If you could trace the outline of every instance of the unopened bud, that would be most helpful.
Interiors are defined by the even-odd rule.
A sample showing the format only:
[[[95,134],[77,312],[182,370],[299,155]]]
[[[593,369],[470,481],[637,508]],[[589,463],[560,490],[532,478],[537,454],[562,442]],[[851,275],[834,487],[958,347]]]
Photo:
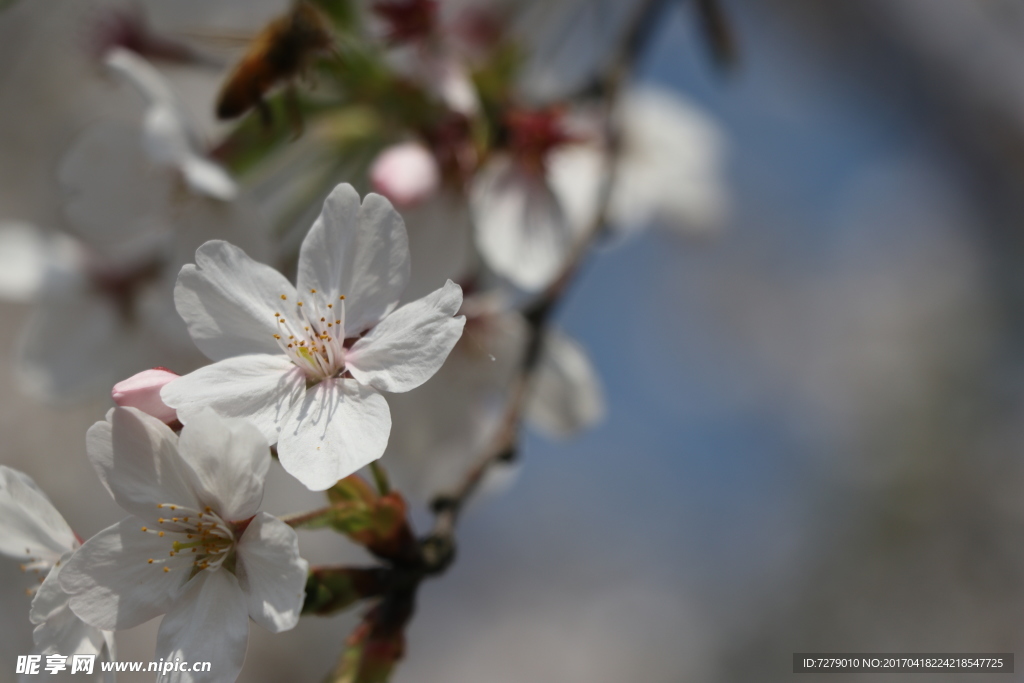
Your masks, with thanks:
[[[387,198],[399,208],[410,208],[430,197],[437,191],[440,181],[440,173],[436,159],[428,149],[419,143],[409,142],[395,145],[384,150],[374,161],[370,171],[370,176],[374,190]]]
[[[175,422],[178,418],[175,410],[164,403],[160,396],[160,389],[180,376],[164,368],[158,367],[143,371],[116,384],[112,391],[112,398],[117,405],[123,407],[132,407],[142,411],[168,424]]]

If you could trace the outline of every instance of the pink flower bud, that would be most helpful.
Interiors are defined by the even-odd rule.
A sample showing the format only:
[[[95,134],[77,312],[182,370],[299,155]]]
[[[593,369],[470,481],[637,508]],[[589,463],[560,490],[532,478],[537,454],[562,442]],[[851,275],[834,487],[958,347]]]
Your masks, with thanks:
[[[374,189],[400,208],[410,208],[431,196],[438,188],[440,181],[440,172],[433,154],[420,143],[410,142],[395,145],[384,150],[373,163],[370,172],[370,176]]]
[[[118,406],[135,408],[169,424],[177,421],[176,411],[168,406],[161,400],[160,393],[161,388],[180,376],[162,367],[143,371],[116,384],[112,391],[112,398]]]

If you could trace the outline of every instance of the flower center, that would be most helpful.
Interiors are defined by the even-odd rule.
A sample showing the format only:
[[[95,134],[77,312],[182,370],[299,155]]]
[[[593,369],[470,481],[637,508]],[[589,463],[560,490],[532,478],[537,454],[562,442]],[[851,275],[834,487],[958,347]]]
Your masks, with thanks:
[[[309,380],[316,382],[339,375],[345,368],[344,325],[345,299],[343,295],[338,297],[319,295],[316,289],[311,289],[308,297],[296,302],[292,317],[275,312],[279,333],[273,335],[279,346],[294,364],[303,370]],[[287,301],[287,295],[281,294],[281,301]]]
[[[147,559],[148,564],[161,567],[164,572],[181,569],[188,569],[193,572],[208,569],[218,570],[228,558],[235,545],[235,535],[230,525],[209,507],[199,510],[172,504],[161,503],[156,506],[172,516],[158,518],[158,528],[141,527],[143,531],[169,540],[169,551],[166,557]]]
[[[565,145],[580,142],[579,138],[570,133],[564,125],[565,112],[562,108],[555,106],[537,110],[515,109],[507,113],[504,121],[509,149],[514,157],[529,171],[541,176],[545,171],[545,165],[549,154],[554,150]]]

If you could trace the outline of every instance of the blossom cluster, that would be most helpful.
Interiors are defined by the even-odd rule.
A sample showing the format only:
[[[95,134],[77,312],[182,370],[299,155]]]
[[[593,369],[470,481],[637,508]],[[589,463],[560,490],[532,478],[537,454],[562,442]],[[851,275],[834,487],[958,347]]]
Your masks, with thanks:
[[[151,30],[140,11],[104,15],[98,61],[104,89],[128,89],[143,107],[135,125],[104,119],[85,128],[62,157],[57,173],[63,225],[47,231],[16,220],[0,222],[0,296],[34,306],[17,351],[17,378],[30,394],[48,401],[75,401],[109,391],[115,406],[86,433],[87,456],[102,484],[128,516],[83,541],[28,475],[0,465],[0,551],[38,576],[29,612],[38,654],[116,656],[114,634],[162,615],[155,655],[214,663],[210,673],[171,672],[166,681],[233,681],[243,666],[250,620],[274,633],[292,629],[303,613],[325,613],[365,598],[382,598],[350,641],[362,649],[356,668],[386,672],[382,679],[356,673],[344,680],[383,680],[399,656],[413,590],[392,590],[376,574],[311,567],[301,556],[295,527],[331,527],[367,548],[384,566],[423,578],[451,558],[411,532],[404,499],[376,464],[384,456],[396,484],[415,499],[450,493],[480,466],[480,457],[520,419],[553,439],[570,437],[600,420],[605,410],[600,379],[581,344],[549,323],[555,296],[592,240],[657,224],[704,234],[720,224],[726,204],[720,176],[723,144],[713,122],[677,95],[655,86],[631,84],[608,100],[564,96],[540,103],[531,96],[521,55],[530,42],[502,28],[503,10],[482,1],[461,6],[429,0],[375,0],[368,3],[296,1],[258,36],[223,81],[209,112],[238,121],[226,134],[199,122],[160,62],[199,72],[218,62],[197,48]],[[323,512],[278,518],[260,510],[266,477],[274,460],[309,490],[326,492],[329,505]],[[357,473],[371,466],[376,491]]]

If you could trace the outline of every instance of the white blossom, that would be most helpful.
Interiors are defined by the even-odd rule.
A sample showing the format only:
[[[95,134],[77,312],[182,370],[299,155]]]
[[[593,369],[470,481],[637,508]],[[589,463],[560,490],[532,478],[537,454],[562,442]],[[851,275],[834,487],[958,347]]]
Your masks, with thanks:
[[[172,285],[163,269],[166,245],[162,241],[127,244],[112,252],[105,252],[62,234],[46,235],[41,231],[25,224],[0,224],[0,267],[8,265],[6,282],[0,277],[0,296],[18,301],[32,302],[33,310],[26,327],[20,332],[17,344],[16,378],[29,395],[50,401],[73,400],[106,393],[115,381],[161,361],[172,363],[182,359],[188,338],[184,330],[174,331],[175,316],[170,299]]]
[[[323,490],[383,454],[391,427],[390,409],[379,391],[406,392],[422,384],[437,371],[461,335],[465,319],[455,315],[462,302],[461,288],[450,281],[430,294],[395,310],[409,279],[410,266],[405,223],[385,198],[370,193],[362,204],[352,186],[340,185],[332,192],[301,246],[296,287],[275,270],[250,259],[243,251],[223,241],[206,242],[196,253],[196,265],[182,268],[175,293],[176,305],[196,344],[214,363],[166,385],[161,396],[186,425],[199,410],[209,407],[225,416],[250,418],[277,448],[282,466],[312,490]]]
[[[477,247],[492,270],[520,289],[533,293],[550,285],[563,271],[580,240],[596,219],[601,204],[609,145],[597,114],[590,109],[581,109],[563,117],[537,115],[527,121],[527,140],[538,147],[512,148],[494,155],[475,176],[469,189]],[[723,169],[725,153],[724,136],[711,119],[676,95],[652,86],[635,86],[624,93],[614,113],[619,140],[606,220],[613,230],[626,233],[656,222],[666,224],[688,234],[709,232],[717,227],[725,217],[727,200]]]
[[[118,47],[109,51],[104,60],[108,67],[136,87],[147,101],[148,107],[143,124],[143,145],[153,163],[169,166],[178,170],[192,191],[220,200],[234,200],[238,191],[235,183],[220,166],[209,160],[202,151],[198,132],[190,122],[181,104],[168,83],[155,68],[143,58],[130,50]]]
[[[16,375],[22,388],[33,397],[49,401],[73,401],[106,394],[114,383],[146,368],[164,364],[184,373],[203,363],[173,305],[173,288],[179,268],[193,257],[196,247],[212,237],[231,238],[259,258],[266,258],[270,247],[263,221],[242,200],[229,203],[210,199],[207,194],[187,191],[178,167],[155,162],[138,127],[104,121],[88,128],[68,149],[58,168],[68,232],[44,231],[22,223],[0,224],[0,297],[32,304],[32,314],[18,338]],[[142,63],[140,79],[172,110],[170,88],[141,59],[126,51],[113,51],[109,59],[129,76]]]
[[[387,449],[389,472],[402,491],[426,500],[452,490],[499,436],[508,406],[509,390],[522,366],[529,335],[528,323],[497,291],[468,296],[461,312],[467,316],[466,330],[436,378],[414,391],[392,398],[395,425]],[[561,330],[551,328],[545,333],[541,353],[523,407],[525,425],[550,438],[569,438],[597,424],[605,415],[604,391],[596,371],[582,346]]]
[[[28,619],[35,625],[33,633],[36,653],[70,655],[76,654],[97,655],[100,661],[110,661],[114,655],[113,633],[87,625],[73,613],[69,606],[69,597],[59,585],[59,576],[74,551],[80,547],[79,540],[65,520],[31,478],[19,471],[0,465],[0,554],[21,560],[23,570],[39,577],[40,584],[30,591],[34,594]],[[113,674],[106,674],[105,680],[113,680]]]
[[[632,87],[623,93],[614,113],[619,140],[614,181],[609,199],[608,222],[613,229],[626,233],[658,223],[688,234],[708,233],[719,227],[726,215],[728,195],[724,173],[726,146],[724,133],[712,118],[678,94],[657,86],[643,85]],[[600,194],[607,144],[600,136],[592,135],[581,144],[563,147],[551,156],[548,179],[559,202],[578,231],[593,220]]]
[[[296,531],[265,512],[258,512],[270,459],[269,447],[259,430],[245,421],[223,419],[211,411],[197,413],[179,436],[159,420],[133,408],[116,408],[87,432],[88,457],[114,500],[131,515],[88,540],[69,560],[60,575],[60,585],[71,595],[70,608],[84,621],[99,628],[114,630],[130,628],[165,613],[158,632],[156,656],[165,660],[211,661],[211,673],[170,673],[167,681],[235,681],[244,660],[250,618],[273,633],[294,628],[302,608],[308,565],[299,555]]]

